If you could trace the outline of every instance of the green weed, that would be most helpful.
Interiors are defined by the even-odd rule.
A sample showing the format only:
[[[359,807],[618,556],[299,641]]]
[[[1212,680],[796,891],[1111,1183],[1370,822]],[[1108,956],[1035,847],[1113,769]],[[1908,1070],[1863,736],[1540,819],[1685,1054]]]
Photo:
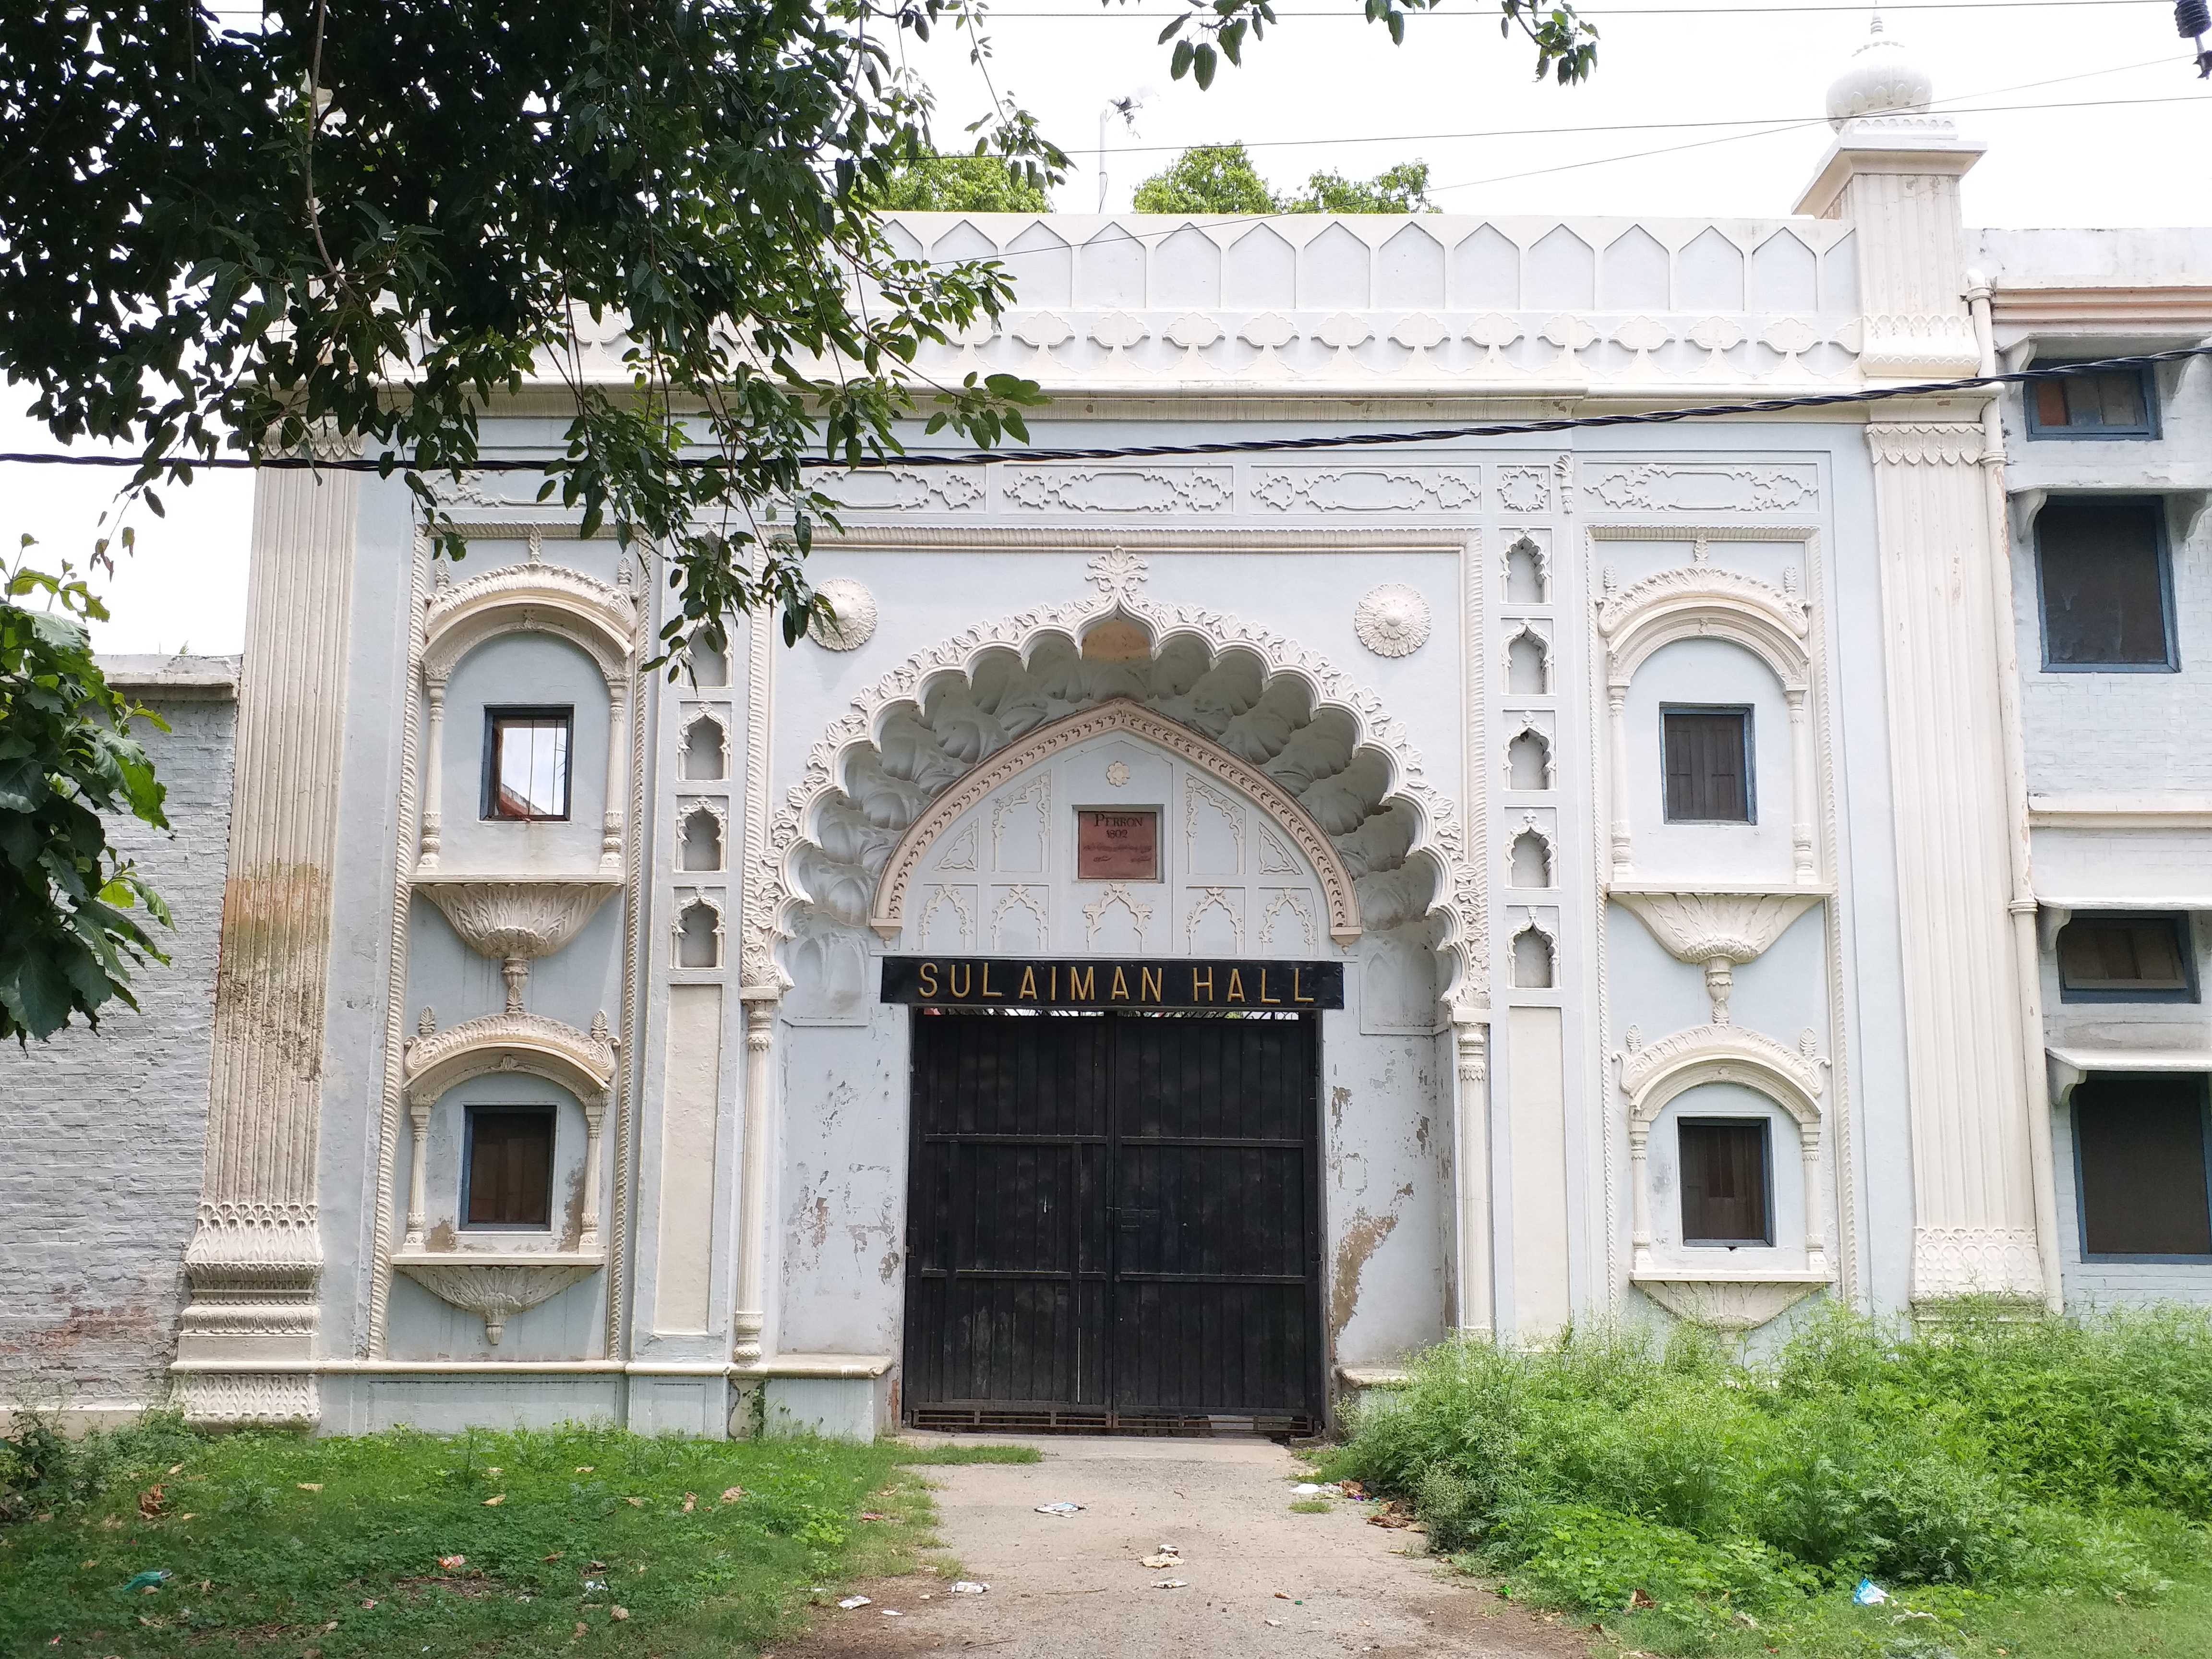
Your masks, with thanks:
[[[2197,1605],[2212,1592],[2204,1522],[2212,1521],[2212,1321],[2195,1311],[2132,1312],[2081,1321],[2025,1316],[2014,1307],[1968,1305],[1938,1328],[1913,1332],[1835,1312],[1808,1323],[1769,1364],[1746,1364],[1695,1332],[1658,1340],[1623,1330],[1575,1331],[1552,1351],[1528,1354],[1479,1343],[1452,1344],[1424,1357],[1406,1389],[1373,1396],[1325,1472],[1413,1502],[1437,1547],[1500,1579],[1508,1594],[1595,1619],[1645,1650],[1773,1652],[1905,1659],[1917,1653],[2045,1652],[2035,1634],[2066,1620],[2112,1634],[2087,1607],[2161,1626],[2160,1602]],[[1870,1577],[1899,1599],[1871,1607],[1853,1605],[1850,1589]],[[2212,1655],[2212,1632],[2171,1651]]]

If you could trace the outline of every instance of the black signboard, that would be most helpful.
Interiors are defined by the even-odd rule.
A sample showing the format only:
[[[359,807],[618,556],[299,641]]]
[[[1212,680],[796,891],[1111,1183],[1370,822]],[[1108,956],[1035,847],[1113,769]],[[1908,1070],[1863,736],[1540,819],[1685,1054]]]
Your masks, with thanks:
[[[881,1001],[928,1006],[1066,1008],[1254,1009],[1308,1011],[1343,1007],[1343,966],[1340,963],[1229,959],[1040,959],[954,957],[886,957],[883,961]]]

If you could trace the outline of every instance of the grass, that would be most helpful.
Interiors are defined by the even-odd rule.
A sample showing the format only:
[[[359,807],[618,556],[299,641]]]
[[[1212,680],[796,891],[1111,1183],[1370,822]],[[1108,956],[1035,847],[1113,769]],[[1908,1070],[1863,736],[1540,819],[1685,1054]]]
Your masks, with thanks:
[[[1596,1622],[1625,1647],[1662,1654],[1783,1654],[1803,1659],[2084,1659],[2132,1652],[2212,1657],[2212,1319],[2179,1310],[2071,1322],[1971,1306],[1941,1328],[1916,1334],[1836,1313],[1806,1328],[1770,1363],[1747,1364],[1688,1329],[1666,1342],[1623,1332],[1575,1333],[1556,1351],[1528,1354],[1470,1343],[1436,1350],[1416,1367],[1411,1386],[1369,1407],[1326,1472],[1414,1504],[1437,1547],[1513,1598]],[[1870,1577],[1893,1599],[1856,1606],[1851,1589]]]
[[[1036,1461],[1030,1448],[861,1446],[805,1439],[727,1443],[653,1439],[597,1426],[441,1437],[407,1432],[314,1440],[274,1433],[204,1437],[158,1416],[131,1428],[68,1443],[34,1423],[0,1445],[0,1653],[137,1656],[244,1651],[289,1659],[341,1659],[355,1655],[654,1654],[666,1659],[748,1651],[793,1626],[804,1607],[846,1578],[911,1571],[933,1545],[931,1505],[915,1463]]]
[[[1333,1506],[1328,1499],[1316,1498],[1295,1500],[1288,1505],[1291,1512],[1299,1514],[1323,1514],[1331,1512]]]

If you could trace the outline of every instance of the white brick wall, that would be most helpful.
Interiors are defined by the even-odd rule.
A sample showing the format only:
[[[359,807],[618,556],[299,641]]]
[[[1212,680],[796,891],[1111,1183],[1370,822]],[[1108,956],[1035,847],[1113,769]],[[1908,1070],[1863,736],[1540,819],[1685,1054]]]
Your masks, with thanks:
[[[235,659],[116,659],[104,665],[129,694],[158,710],[173,730],[139,730],[167,790],[173,837],[128,818],[112,826],[117,844],[136,857],[175,915],[169,967],[149,966],[137,979],[141,1013],[115,1004],[96,1034],[77,1026],[27,1050],[0,1052],[0,1118],[8,1142],[0,1180],[0,1408],[32,1405],[86,1411],[161,1399],[183,1288],[180,1263],[199,1198],[219,923],[225,880],[235,717]]]

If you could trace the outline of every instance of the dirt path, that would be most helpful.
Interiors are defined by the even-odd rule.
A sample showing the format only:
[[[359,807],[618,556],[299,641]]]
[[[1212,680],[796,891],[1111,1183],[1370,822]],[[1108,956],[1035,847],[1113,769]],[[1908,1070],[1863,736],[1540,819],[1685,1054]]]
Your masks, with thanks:
[[[999,1659],[1150,1659],[1171,1654],[1257,1659],[1465,1655],[1490,1659],[1580,1659],[1589,1650],[1578,1635],[1534,1618],[1464,1582],[1453,1583],[1419,1554],[1420,1534],[1365,1525],[1360,1506],[1340,1502],[1326,1515],[1291,1511],[1297,1467],[1288,1451],[1264,1440],[1055,1438],[1036,1442],[1045,1461],[1035,1465],[971,1465],[929,1469],[941,1516],[939,1535],[969,1577],[991,1585],[987,1595],[951,1595],[945,1580],[925,1575],[860,1586],[874,1604],[857,1610],[821,1609],[807,1638],[774,1647],[775,1659],[821,1659],[982,1650]],[[1148,1570],[1140,1561],[1164,1542],[1179,1547],[1182,1566]],[[1040,1516],[1035,1506],[1064,1499],[1086,1506],[1073,1517]],[[1186,1580],[1186,1588],[1154,1589],[1164,1578]]]

